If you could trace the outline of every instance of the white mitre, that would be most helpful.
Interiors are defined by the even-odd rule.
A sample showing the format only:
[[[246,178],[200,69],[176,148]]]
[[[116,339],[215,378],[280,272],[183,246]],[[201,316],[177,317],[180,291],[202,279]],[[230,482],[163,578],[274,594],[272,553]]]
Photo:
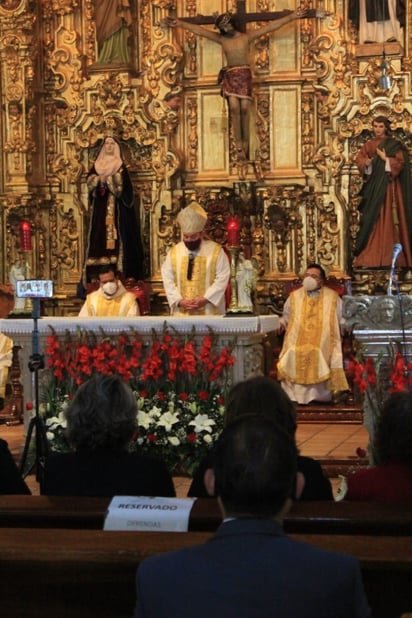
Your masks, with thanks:
[[[194,234],[203,231],[207,221],[207,214],[201,205],[196,202],[192,202],[186,207],[180,211],[177,217],[177,221],[179,224],[183,234]]]

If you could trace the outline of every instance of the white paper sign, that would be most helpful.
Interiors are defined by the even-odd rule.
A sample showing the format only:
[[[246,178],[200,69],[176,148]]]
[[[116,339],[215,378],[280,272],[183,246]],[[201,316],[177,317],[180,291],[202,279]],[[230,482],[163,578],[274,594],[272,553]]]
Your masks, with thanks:
[[[138,496],[115,496],[110,503],[104,524],[104,530],[113,531],[167,531],[184,532],[188,531],[189,516],[195,498],[185,498],[181,499],[175,498]]]

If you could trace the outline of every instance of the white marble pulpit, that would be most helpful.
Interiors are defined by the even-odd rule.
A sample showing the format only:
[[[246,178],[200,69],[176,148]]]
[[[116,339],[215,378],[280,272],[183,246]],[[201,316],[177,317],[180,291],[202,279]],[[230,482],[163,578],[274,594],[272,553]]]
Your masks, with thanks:
[[[0,319],[0,331],[11,338],[14,344],[21,347],[19,353],[24,402],[23,407],[26,411],[26,401],[35,402],[34,373],[29,370],[30,358],[34,351],[43,354],[46,338],[53,330],[59,335],[69,330],[73,335],[78,329],[98,332],[102,331],[108,334],[124,332],[133,329],[141,335],[143,342],[151,340],[153,331],[160,335],[166,326],[179,333],[190,333],[194,327],[196,338],[201,338],[212,330],[218,338],[220,348],[234,343],[232,354],[237,360],[231,369],[230,384],[258,375],[262,375],[264,371],[264,356],[263,341],[265,333],[278,329],[279,323],[278,315],[262,316],[231,317],[215,316],[194,316],[190,318],[162,316],[142,316],[130,318],[92,318],[62,317],[42,317],[37,320],[37,329],[33,319]],[[28,423],[31,412],[25,412],[25,423]],[[32,349],[38,345],[38,350]]]

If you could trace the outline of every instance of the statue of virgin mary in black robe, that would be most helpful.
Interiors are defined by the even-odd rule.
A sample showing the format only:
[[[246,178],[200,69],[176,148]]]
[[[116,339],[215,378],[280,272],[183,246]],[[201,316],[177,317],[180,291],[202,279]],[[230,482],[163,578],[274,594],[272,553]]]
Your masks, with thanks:
[[[115,265],[123,278],[143,279],[143,251],[140,233],[140,227],[137,220],[135,208],[135,198],[130,176],[121,155],[120,144],[113,137],[106,137],[99,152],[96,160],[89,172],[87,178],[90,223],[88,233],[82,281],[84,287],[97,276],[100,266],[108,264]]]

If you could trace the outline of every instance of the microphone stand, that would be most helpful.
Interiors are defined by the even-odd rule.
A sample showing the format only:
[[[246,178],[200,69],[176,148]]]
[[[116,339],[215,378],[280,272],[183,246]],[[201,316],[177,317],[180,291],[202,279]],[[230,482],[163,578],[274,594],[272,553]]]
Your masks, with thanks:
[[[43,483],[44,462],[49,450],[44,422],[40,415],[39,408],[39,377],[38,372],[45,367],[44,358],[39,352],[39,342],[38,319],[40,316],[40,298],[33,298],[33,308],[32,315],[34,323],[32,334],[32,354],[29,361],[28,366],[34,377],[34,384],[35,414],[30,420],[25,443],[19,467],[21,474],[24,478],[34,470],[36,474],[36,481],[39,483],[41,491]],[[35,454],[33,463],[26,469],[26,464],[34,430],[35,434]]]
[[[395,275],[395,269],[396,261],[399,255],[402,251],[403,249],[401,244],[397,242],[394,246],[393,251],[392,260],[389,279],[387,294],[389,296],[393,296],[392,291],[393,281],[395,278],[395,285],[397,288],[397,279]]]
[[[408,351],[407,346],[405,324],[404,315],[403,300],[401,295],[398,280],[395,276],[395,283],[396,293],[398,301],[400,314],[400,320],[402,336],[402,346],[403,350],[402,355],[404,363],[404,370],[407,386],[410,391],[408,375],[409,373],[408,366]]]

